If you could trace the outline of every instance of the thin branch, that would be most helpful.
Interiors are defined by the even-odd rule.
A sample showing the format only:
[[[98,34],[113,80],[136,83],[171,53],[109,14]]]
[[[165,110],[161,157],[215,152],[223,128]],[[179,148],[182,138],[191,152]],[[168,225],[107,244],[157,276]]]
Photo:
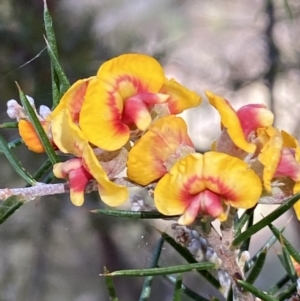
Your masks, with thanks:
[[[38,197],[50,195],[62,194],[70,192],[70,187],[68,182],[63,183],[53,184],[38,183],[36,186],[21,188],[8,188],[0,189],[0,201],[3,201],[12,196],[20,196],[24,198],[24,202],[27,202],[33,200]],[[141,186],[133,183],[126,178],[117,178],[113,181],[119,185],[123,185],[127,187],[141,187]],[[98,190],[98,186],[96,181],[90,181],[88,185],[87,185],[85,189],[85,193],[90,193]]]
[[[68,183],[51,184],[47,184],[39,183],[38,185],[30,187],[20,188],[16,188],[8,189],[10,188],[0,189],[0,199],[3,201],[7,199],[8,197],[13,196],[20,196],[25,199],[24,200],[25,202],[30,201],[38,197],[49,195],[60,194],[70,192],[70,188]]]

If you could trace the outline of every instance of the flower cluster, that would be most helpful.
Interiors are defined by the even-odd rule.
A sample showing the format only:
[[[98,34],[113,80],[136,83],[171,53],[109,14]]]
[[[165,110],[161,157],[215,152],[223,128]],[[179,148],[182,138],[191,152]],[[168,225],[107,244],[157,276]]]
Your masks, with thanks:
[[[263,195],[282,199],[300,191],[300,149],[295,138],[289,134],[273,127],[273,114],[264,105],[254,104],[246,105],[235,111],[227,100],[210,92],[205,92],[209,102],[219,113],[221,118],[221,133],[217,141],[212,144],[212,150],[203,154],[197,153],[188,132],[187,126],[184,120],[176,115],[189,108],[201,105],[201,97],[173,79],[167,79],[160,64],[151,57],[139,54],[125,54],[108,61],[101,65],[96,75],[75,82],[63,96],[58,106],[51,112],[38,116],[46,134],[56,151],[68,155],[68,160],[55,164],[53,170],[55,176],[69,181],[72,202],[78,206],[83,205],[85,189],[90,180],[96,180],[101,200],[110,206],[118,206],[129,198],[128,187],[116,183],[116,177],[126,170],[128,179],[136,186],[146,186],[150,184],[154,187],[154,203],[157,210],[166,215],[180,215],[178,223],[184,225],[192,224],[198,216],[208,216],[225,221],[230,207],[247,209],[256,205]],[[19,121],[19,132],[27,147],[36,152],[43,152],[44,148],[24,111],[15,101],[10,101],[8,114]],[[300,219],[300,204],[295,204],[296,214]]]

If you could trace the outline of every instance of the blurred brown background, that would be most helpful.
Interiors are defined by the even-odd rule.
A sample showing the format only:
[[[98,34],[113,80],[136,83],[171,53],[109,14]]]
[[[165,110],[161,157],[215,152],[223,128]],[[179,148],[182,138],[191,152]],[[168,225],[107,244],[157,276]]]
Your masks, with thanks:
[[[299,137],[300,53],[300,2],[296,0],[200,0],[150,0],[136,1],[114,0],[49,0],[48,5],[52,15],[58,43],[59,57],[71,84],[77,79],[93,75],[103,61],[125,52],[141,52],[154,56],[163,64],[167,77],[173,77],[203,96],[206,88],[224,96],[237,108],[248,103],[265,103],[276,114],[276,125]],[[0,227],[0,300],[47,301],[59,300],[70,301],[104,301],[109,300],[103,279],[97,275],[103,271],[104,264],[110,270],[148,267],[151,260],[151,253],[159,236],[154,226],[146,222],[121,220],[89,214],[88,209],[99,207],[97,194],[89,195],[84,207],[78,208],[71,205],[67,196],[48,197],[26,204]],[[51,104],[51,87],[49,61],[46,51],[41,52],[45,46],[43,38],[43,0],[0,0],[0,122],[9,121],[6,112],[6,100],[19,98],[14,81],[18,81],[25,93],[33,97],[37,104]],[[200,108],[183,113],[190,126],[190,133],[199,151],[208,150],[211,143],[219,134],[219,116],[204,100]],[[256,284],[265,290],[283,275],[276,253],[281,251],[278,244],[271,250],[268,263]],[[138,300],[143,280],[119,278],[115,280],[119,300]],[[0,187],[21,187],[25,184],[10,167],[4,158],[0,157],[1,170]],[[163,278],[157,277],[150,300],[172,300],[172,286]],[[32,172],[43,162],[44,156],[32,154],[22,146],[15,151],[26,168]],[[202,288],[210,286],[196,274],[191,273],[184,276],[184,282],[197,291],[209,297]],[[166,245],[159,265],[179,264],[184,262]],[[288,226],[287,235],[295,245],[299,246],[298,224],[292,219]],[[267,237],[271,234],[266,230],[254,238],[251,247],[252,254],[262,245],[262,237]],[[0,130],[9,141],[19,136],[15,130]],[[280,226],[291,216],[292,212],[277,222]],[[268,209],[263,208],[256,214],[259,219]],[[165,225],[155,225],[163,230],[170,228]],[[184,296],[182,300],[190,300]]]

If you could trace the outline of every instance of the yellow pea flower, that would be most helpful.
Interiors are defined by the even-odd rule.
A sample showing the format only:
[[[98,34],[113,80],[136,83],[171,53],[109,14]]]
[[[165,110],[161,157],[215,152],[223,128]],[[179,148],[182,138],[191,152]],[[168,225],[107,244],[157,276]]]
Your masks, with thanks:
[[[129,152],[127,167],[128,165],[127,174],[130,179],[141,185],[146,185],[160,178],[169,171],[169,170],[176,161],[188,154],[195,152],[194,146],[188,135],[187,126],[183,119],[174,115],[170,115],[161,118],[156,121],[150,126],[148,130],[137,142]]]
[[[118,206],[128,199],[128,192],[126,187],[116,184],[109,179],[105,171],[99,162],[93,150],[86,139],[84,135],[77,125],[73,123],[71,115],[67,109],[62,109],[51,122],[51,128],[54,142],[61,152],[72,154],[77,157],[62,163],[56,164],[53,169],[54,175],[60,178],[68,178],[70,183],[71,199],[74,205],[81,206],[84,201],[84,190],[87,184],[90,179],[95,179],[98,184],[98,190],[102,201],[110,206]]]
[[[237,147],[246,152],[250,154],[254,154],[256,149],[256,145],[250,140],[253,140],[253,135],[256,136],[257,129],[261,128],[265,128],[271,126],[273,122],[274,116],[272,112],[266,109],[265,105],[261,104],[254,104],[246,105],[242,107],[237,111],[232,108],[229,102],[222,97],[214,94],[208,90],[206,94],[209,100],[210,104],[216,108],[219,113],[221,117],[221,121],[222,125],[226,130],[228,135],[232,141]]]
[[[166,215],[181,215],[178,221],[179,224],[186,225],[191,224],[198,215],[208,215],[221,220],[226,220],[227,216],[224,206],[229,205],[233,207],[247,209],[253,207],[258,201],[262,191],[262,186],[259,178],[253,170],[249,169],[247,164],[241,160],[223,153],[213,152],[212,151],[204,154],[191,154],[176,162],[168,173],[161,178],[156,187],[154,193],[154,199],[157,209],[162,213]]]
[[[87,89],[80,114],[79,123],[88,140],[93,144],[105,150],[115,150],[120,148],[126,144],[130,138],[131,131],[137,129],[143,132],[148,128],[152,121],[151,111],[154,105],[163,104],[167,105],[170,98],[170,104],[171,112],[179,113],[186,108],[198,105],[201,101],[200,97],[195,93],[185,88],[173,80],[169,81],[165,79],[163,70],[159,63],[153,58],[149,56],[140,54],[125,54],[105,62],[99,69],[96,78],[91,80]],[[182,103],[176,106],[175,102]]]

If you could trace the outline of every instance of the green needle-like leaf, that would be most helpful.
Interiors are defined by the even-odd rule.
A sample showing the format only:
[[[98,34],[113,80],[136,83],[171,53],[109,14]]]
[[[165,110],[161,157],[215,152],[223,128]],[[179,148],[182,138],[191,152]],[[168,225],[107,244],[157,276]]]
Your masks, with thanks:
[[[292,281],[295,282],[297,281],[297,277],[295,269],[288,251],[286,247],[283,245],[282,244],[283,258],[284,262],[284,266],[287,272],[287,273]]]
[[[250,243],[251,237],[250,235],[250,237],[244,240],[240,247],[240,252],[244,251],[249,250]],[[250,214],[252,215],[249,215],[249,217],[246,229],[248,229],[253,225],[254,219],[254,214]],[[255,207],[254,208],[255,210]]]
[[[300,198],[300,193],[297,193],[292,197],[281,205],[275,210],[260,221],[254,225],[249,228],[245,231],[236,237],[232,243],[233,246],[237,246],[241,244],[244,241],[259,231],[266,226],[270,224],[280,216],[283,214],[293,206]]]
[[[132,211],[120,210],[100,209],[97,209],[89,211],[93,213],[98,213],[110,216],[118,217],[123,218],[142,219],[170,219],[179,217],[177,216],[166,216],[156,211]]]
[[[197,301],[211,301],[201,296],[195,292],[185,285],[181,285],[181,288],[184,294],[191,298],[192,300]],[[176,278],[172,276],[168,275],[164,276],[171,282],[174,284],[176,283]]]
[[[21,197],[19,196],[11,196],[4,201],[0,201],[0,224],[1,224],[17,210],[23,205],[23,201]]]
[[[176,280],[174,288],[174,292],[173,301],[181,301],[182,289],[181,290],[182,284],[182,274],[179,274],[176,278]]]
[[[269,295],[273,295],[279,291],[290,279],[288,275],[285,275],[284,277],[279,280],[276,284],[269,289],[268,293]]]
[[[283,291],[279,294],[277,298],[279,298],[276,300],[280,301],[283,301],[292,296],[292,294],[296,292],[297,284],[295,283],[293,283],[289,288]]]
[[[0,124],[0,128],[18,128],[18,122],[8,122]]]
[[[179,244],[170,236],[166,233],[162,233],[163,238],[164,236],[165,241],[169,243],[187,262],[191,263],[195,263],[197,262],[195,258],[193,256],[188,250],[188,249],[184,247]],[[219,281],[212,276],[208,271],[203,270],[199,270],[199,273],[210,283],[216,288],[218,289],[221,287]]]
[[[237,223],[235,223],[234,228],[236,235],[238,235],[240,234],[243,227],[248,221],[251,216],[253,216],[254,211],[256,207],[256,206],[254,207],[249,209],[245,211],[239,219]]]
[[[38,180],[37,181],[41,179],[49,169],[52,165],[50,160],[48,159],[50,158],[47,158],[38,169],[34,174],[34,179]]]
[[[14,140],[9,142],[8,145],[9,149],[11,149],[16,148],[16,147],[21,145],[23,144],[23,140],[20,138],[18,138]]]
[[[227,299],[227,301],[233,301],[233,292],[232,287],[231,287],[228,294]]]
[[[135,277],[154,276],[171,274],[175,274],[192,271],[195,270],[204,270],[211,269],[215,268],[215,264],[214,264],[210,262],[200,262],[202,263],[198,263],[183,265],[179,265],[168,267],[158,268],[140,269],[124,270],[116,271],[111,273],[105,274],[100,274],[100,276],[118,276]]]
[[[55,35],[51,16],[47,5],[46,0],[44,0],[44,21],[46,36],[50,46],[56,58],[58,58],[58,54]],[[53,65],[51,63],[51,70],[52,90],[53,105],[52,107],[53,109],[58,105],[60,97],[59,84],[59,79]]]
[[[34,110],[30,104],[26,96],[21,89],[17,83],[18,90],[19,88],[20,99],[24,108],[25,108],[26,112],[28,115],[30,120],[33,125],[48,156],[52,164],[54,164],[58,162],[59,161],[57,156],[45,132]]]
[[[53,51],[53,50],[46,37],[45,36],[45,40],[47,47],[48,53],[50,57],[52,66],[53,66],[58,77],[60,85],[60,96],[61,96],[69,89],[70,85],[69,81],[64,72],[56,56]]]
[[[277,240],[275,236],[273,234],[264,244],[256,253],[245,265],[244,271],[245,273],[249,271],[249,269],[253,266],[256,261],[259,254],[265,249],[269,250]],[[285,229],[283,228],[279,230],[282,231]]]
[[[44,0],[44,22],[46,35],[52,50],[56,57],[58,57],[58,53],[57,48],[56,39],[53,27],[52,18],[48,9],[48,8],[46,0]]]
[[[286,248],[288,252],[294,259],[296,261],[299,263],[300,263],[300,255],[291,244],[283,235],[280,230],[276,229],[271,223],[269,226],[270,229],[273,233],[279,242],[281,242]]]
[[[149,276],[145,278],[143,285],[142,291],[140,296],[139,301],[145,301],[149,299],[151,291],[151,288],[153,280],[153,276]],[[155,268],[158,264],[159,259],[163,245],[164,241],[164,239],[165,238],[161,237],[158,242],[153,253],[153,256],[152,261],[150,266],[151,268]]]
[[[27,183],[31,185],[35,185],[36,183],[35,179],[25,170],[21,163],[15,155],[9,148],[7,143],[4,138],[0,135],[0,148],[1,152],[5,155],[7,159],[13,168]]]
[[[290,20],[293,20],[294,19],[293,15],[292,10],[288,2],[288,0],[284,0],[284,6],[288,16]]]
[[[119,299],[117,297],[116,292],[113,281],[113,278],[109,276],[105,277],[105,280],[109,295],[111,301],[119,301]],[[107,269],[105,268],[107,267],[104,267],[104,271],[105,273],[109,273]]]
[[[7,144],[8,148],[11,149],[16,148],[18,146],[23,144],[23,142],[21,138],[18,138],[8,143]],[[1,151],[0,149],[0,153],[2,153]]]
[[[257,297],[263,300],[264,301],[278,301],[277,299],[270,296],[263,292],[264,291],[259,290],[255,287],[253,285],[241,280],[236,280],[239,285],[245,290],[253,294]]]
[[[267,253],[267,248],[266,248],[261,252],[260,252],[251,270],[246,279],[247,283],[252,284],[253,284],[259,275],[262,269],[265,262],[266,257]]]

